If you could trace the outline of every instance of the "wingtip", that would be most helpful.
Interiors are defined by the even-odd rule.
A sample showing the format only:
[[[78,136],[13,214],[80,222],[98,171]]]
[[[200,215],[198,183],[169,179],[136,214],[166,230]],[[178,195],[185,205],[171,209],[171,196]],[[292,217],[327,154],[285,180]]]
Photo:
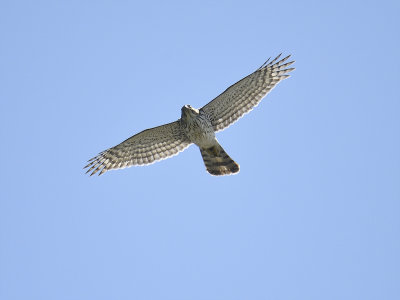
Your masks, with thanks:
[[[284,59],[285,60],[289,59],[291,56],[291,54],[287,55]]]
[[[266,66],[271,58],[270,56],[258,69],[259,70]]]
[[[88,162],[90,162],[96,159],[98,157],[96,156],[92,158],[87,161]]]
[[[291,57],[291,54],[287,55],[286,57],[282,59],[277,63],[277,62],[280,58],[282,56],[283,52],[280,53],[280,54],[275,57],[272,61],[270,61],[271,57],[270,57],[257,69],[259,70],[265,67],[268,67],[273,65],[274,64],[280,64],[287,60]],[[294,61],[290,63],[294,63],[296,61]]]
[[[281,53],[276,57],[270,62],[269,62],[267,66],[271,66],[281,57],[282,53]]]

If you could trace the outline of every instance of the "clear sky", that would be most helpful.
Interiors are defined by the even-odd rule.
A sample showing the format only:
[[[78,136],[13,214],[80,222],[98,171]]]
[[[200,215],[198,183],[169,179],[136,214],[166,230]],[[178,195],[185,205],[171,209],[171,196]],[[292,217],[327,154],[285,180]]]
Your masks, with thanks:
[[[0,1],[0,122],[2,169],[0,179],[0,300],[159,299],[169,300],[316,299],[400,299],[400,108],[399,83],[400,74],[399,1],[195,1],[4,1]],[[177,156],[150,166],[111,171],[100,177],[87,177],[82,169],[88,159],[144,129],[177,120],[183,105],[202,106],[235,82],[255,70],[269,57],[281,53],[294,55],[296,70],[267,96],[258,107],[217,137],[224,148],[242,167],[236,176],[214,177],[207,175],[198,149],[194,145]]]

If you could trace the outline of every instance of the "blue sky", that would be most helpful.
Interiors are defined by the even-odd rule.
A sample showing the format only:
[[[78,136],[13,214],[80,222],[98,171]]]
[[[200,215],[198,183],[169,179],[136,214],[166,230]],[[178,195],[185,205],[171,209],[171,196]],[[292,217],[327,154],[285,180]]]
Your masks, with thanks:
[[[0,175],[0,299],[186,299],[400,299],[400,294],[400,172],[399,23],[397,1],[273,1],[164,2],[124,1],[0,1],[0,112],[2,171]],[[254,111],[217,136],[227,153],[241,165],[239,175],[218,178],[207,175],[198,149],[192,146],[178,156],[152,165],[109,172],[100,177],[87,177],[82,169],[88,159],[142,130],[179,119],[182,105],[202,106],[235,82],[255,70],[269,57],[281,53],[294,55],[296,69],[290,78],[280,83]]]

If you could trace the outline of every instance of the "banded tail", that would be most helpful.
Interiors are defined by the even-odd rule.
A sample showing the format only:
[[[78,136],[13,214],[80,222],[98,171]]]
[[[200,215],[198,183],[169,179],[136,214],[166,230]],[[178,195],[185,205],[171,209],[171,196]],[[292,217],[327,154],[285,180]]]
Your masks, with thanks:
[[[233,174],[239,172],[239,165],[233,160],[229,156],[219,144],[218,144],[210,148],[199,148],[204,161],[207,171],[212,175],[218,176],[219,175],[226,175]]]

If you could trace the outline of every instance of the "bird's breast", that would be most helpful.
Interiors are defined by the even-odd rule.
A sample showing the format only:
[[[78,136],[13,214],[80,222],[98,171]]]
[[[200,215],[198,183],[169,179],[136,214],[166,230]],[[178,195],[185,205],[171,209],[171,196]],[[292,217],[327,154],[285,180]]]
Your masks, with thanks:
[[[184,128],[185,133],[190,140],[190,141],[194,143],[200,147],[210,147],[214,145],[216,140],[215,139],[215,134],[211,122],[205,114],[200,114],[196,116],[191,118],[187,118],[185,121]]]

